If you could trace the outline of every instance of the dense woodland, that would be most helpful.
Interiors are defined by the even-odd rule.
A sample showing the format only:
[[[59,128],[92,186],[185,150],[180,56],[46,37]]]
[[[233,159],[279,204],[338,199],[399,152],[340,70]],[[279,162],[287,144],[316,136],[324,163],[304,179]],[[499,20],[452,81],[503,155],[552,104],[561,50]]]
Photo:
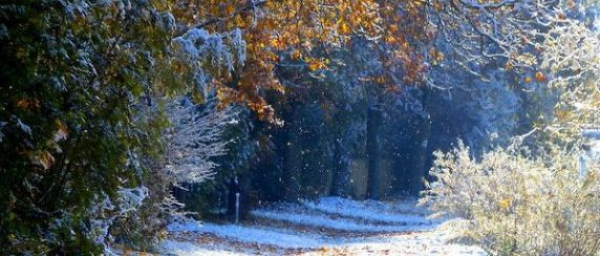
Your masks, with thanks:
[[[394,198],[420,197],[440,213],[472,219],[469,237],[491,251],[509,254],[590,255],[600,250],[600,178],[593,153],[595,132],[599,128],[600,8],[594,0],[239,0],[1,0],[0,7],[0,245],[9,254],[100,254],[115,244],[141,250],[152,250],[168,223],[184,217],[205,218],[231,218],[235,192],[240,194],[242,213],[270,202],[292,202],[325,196],[383,200]],[[529,230],[550,234],[531,242]]]

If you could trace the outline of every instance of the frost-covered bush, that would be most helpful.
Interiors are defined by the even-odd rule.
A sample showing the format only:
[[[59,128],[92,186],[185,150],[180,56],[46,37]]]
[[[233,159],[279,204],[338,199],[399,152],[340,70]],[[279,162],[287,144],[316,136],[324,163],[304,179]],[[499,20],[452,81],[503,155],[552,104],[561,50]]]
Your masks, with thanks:
[[[119,188],[116,200],[111,200],[108,196],[104,195],[97,197],[94,204],[88,211],[90,218],[87,220],[89,229],[86,233],[97,245],[104,247],[104,252],[107,253],[111,252],[110,243],[114,242],[113,236],[114,234],[115,223],[131,218],[139,218],[138,213],[139,209],[143,206],[144,202],[148,196],[149,190],[143,186],[131,188]],[[123,230],[124,225],[117,225],[116,227]]]
[[[580,176],[580,164],[578,160],[584,152],[577,150],[564,150],[556,147],[538,155],[533,155],[524,147],[514,145],[508,148],[499,148],[483,154],[480,160],[473,158],[467,147],[460,143],[459,147],[448,153],[435,152],[436,159],[430,173],[436,180],[431,184],[423,201],[440,214],[464,218],[465,227],[461,234],[479,243],[493,254],[508,255],[597,255],[600,251],[600,176],[598,165],[587,163],[588,170],[584,176]]]
[[[210,100],[207,104],[202,105],[196,104],[187,98],[184,98],[179,101],[169,105],[168,110],[172,124],[173,125],[166,137],[168,142],[167,161],[165,168],[166,173],[172,176],[175,183],[199,183],[211,177],[214,170],[217,166],[213,158],[226,154],[229,141],[223,140],[222,135],[226,126],[237,122],[236,119],[238,112],[233,106],[228,106],[221,110],[218,109],[214,100]]]
[[[162,157],[154,163],[142,181],[146,187],[119,190],[116,199],[112,200],[108,198],[98,201],[93,211],[93,215],[92,224],[96,226],[93,240],[98,241],[102,244],[141,251],[152,251],[157,242],[165,233],[165,227],[171,222],[187,216],[188,212],[183,211],[184,205],[175,198],[172,193],[173,185],[178,186],[184,183],[200,183],[210,178],[214,173],[217,164],[212,159],[226,153],[226,147],[229,142],[221,138],[224,127],[236,122],[237,110],[232,105],[219,110],[216,101],[211,99],[205,104],[194,104],[187,96],[166,105],[166,110],[171,126],[161,135],[166,147]],[[140,107],[144,112],[136,118],[142,121],[155,114],[158,107]],[[105,245],[105,252],[111,248]],[[132,166],[137,162],[131,162]]]

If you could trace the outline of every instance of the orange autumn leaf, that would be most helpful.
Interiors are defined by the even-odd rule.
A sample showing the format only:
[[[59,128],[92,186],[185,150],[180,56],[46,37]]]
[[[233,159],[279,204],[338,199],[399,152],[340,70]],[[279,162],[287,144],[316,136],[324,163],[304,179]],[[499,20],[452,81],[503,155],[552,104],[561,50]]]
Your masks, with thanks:
[[[49,152],[44,150],[45,151],[39,152],[29,152],[28,154],[29,160],[30,160],[32,164],[37,165],[43,167],[44,171],[50,169],[53,164],[55,163],[55,159],[53,155]]]
[[[415,80],[423,69],[414,64],[423,62],[418,55],[418,42],[426,42],[433,33],[423,33],[427,24],[426,14],[423,10],[423,3],[413,3],[407,0],[390,3],[373,0],[356,1],[352,0],[304,0],[259,1],[255,6],[250,6],[248,1],[232,0],[224,0],[192,1],[186,0],[170,6],[177,21],[182,22],[191,27],[209,20],[215,20],[202,28],[211,33],[226,33],[238,28],[243,28],[243,39],[246,43],[246,61],[243,67],[235,70],[238,79],[233,80],[227,72],[216,74],[214,78],[217,84],[225,84],[234,91],[220,96],[230,103],[232,98],[237,102],[256,105],[255,110],[259,110],[266,104],[260,95],[266,90],[285,91],[273,72],[278,62],[282,61],[281,54],[288,54],[291,60],[301,60],[316,47],[344,47],[354,33],[385,42],[395,49],[393,55],[401,59],[401,64],[406,70],[410,69],[409,80]],[[305,60],[307,69],[312,72],[329,68],[327,61],[319,56],[312,60]],[[444,55],[434,55],[434,59],[442,60]],[[397,15],[400,9],[404,15]],[[282,53],[289,48],[290,52]]]
[[[225,8],[226,15],[233,15],[235,11],[235,6],[233,5],[227,5]]]
[[[285,48],[285,44],[281,39],[276,37],[277,38],[273,38],[269,41],[269,45],[275,49],[278,50],[284,50]]]
[[[290,57],[294,60],[298,60],[298,59],[302,58],[302,54],[300,50],[296,49],[294,50],[290,53]]]
[[[308,69],[313,72],[319,70],[328,68],[325,60],[314,59],[310,59],[309,61],[308,59]]]
[[[444,60],[445,56],[442,52],[437,52],[436,60],[441,62],[442,61]]]
[[[351,33],[351,31],[350,27],[346,22],[342,21],[339,26],[339,30],[342,35],[347,35]]]
[[[246,23],[244,19],[239,15],[238,15],[234,18],[235,26],[240,27],[242,28],[246,26]]]
[[[393,44],[397,42],[397,39],[393,36],[387,35],[385,38],[385,42],[389,44]]]
[[[20,99],[17,103],[16,105],[20,108],[25,109],[29,109],[38,108],[39,106],[39,101],[36,99],[32,100],[26,99]]]
[[[545,82],[546,80],[546,79],[545,75],[541,72],[540,73],[539,71],[535,73],[535,77],[538,82]]]

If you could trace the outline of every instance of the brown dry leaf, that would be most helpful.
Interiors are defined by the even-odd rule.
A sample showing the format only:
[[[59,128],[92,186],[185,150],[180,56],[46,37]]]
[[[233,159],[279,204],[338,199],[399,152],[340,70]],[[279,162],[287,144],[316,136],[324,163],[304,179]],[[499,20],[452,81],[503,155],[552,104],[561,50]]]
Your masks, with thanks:
[[[300,50],[296,49],[293,51],[292,51],[290,55],[293,60],[297,60],[301,58],[302,58],[302,54]]]
[[[47,170],[51,168],[50,167],[55,163],[55,158],[47,151],[43,151],[40,155],[38,160],[40,165],[42,165],[46,171]]]
[[[62,140],[66,140],[68,136],[68,129],[61,121],[57,120],[55,125],[57,130],[56,131],[54,137],[54,141],[57,142],[61,141]]]
[[[539,71],[535,73],[535,77],[538,82],[545,82],[546,80],[546,79],[545,75],[541,72],[540,73]]]

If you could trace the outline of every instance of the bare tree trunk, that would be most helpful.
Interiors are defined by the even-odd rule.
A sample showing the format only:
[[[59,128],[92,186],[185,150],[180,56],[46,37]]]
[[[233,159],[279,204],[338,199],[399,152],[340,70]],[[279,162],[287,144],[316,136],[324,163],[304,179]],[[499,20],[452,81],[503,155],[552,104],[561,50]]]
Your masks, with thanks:
[[[285,146],[283,181],[284,183],[284,200],[291,202],[295,202],[299,200],[302,160],[300,138],[301,137],[300,130],[300,121],[298,120],[298,116],[299,109],[295,108],[291,116],[291,120],[285,125],[288,125],[287,132],[287,142]]]
[[[348,191],[347,191],[349,175],[348,161],[347,152],[344,152],[342,143],[339,139],[336,143],[335,151],[335,159],[333,165],[332,183],[331,188],[330,195],[344,197],[348,195]]]
[[[429,89],[424,87],[421,99],[421,103],[425,112],[425,116],[419,124],[414,127],[415,131],[415,136],[413,152],[413,159],[414,163],[410,171],[409,178],[409,193],[411,196],[418,197],[424,188],[424,180],[427,174],[426,166],[428,147],[428,140],[430,135],[431,123],[429,115]]]
[[[382,124],[382,111],[374,107],[370,107],[367,111],[367,132],[366,151],[368,159],[368,169],[367,192],[367,198],[372,199],[379,199],[381,195],[381,169],[381,149],[379,141],[379,131]]]

